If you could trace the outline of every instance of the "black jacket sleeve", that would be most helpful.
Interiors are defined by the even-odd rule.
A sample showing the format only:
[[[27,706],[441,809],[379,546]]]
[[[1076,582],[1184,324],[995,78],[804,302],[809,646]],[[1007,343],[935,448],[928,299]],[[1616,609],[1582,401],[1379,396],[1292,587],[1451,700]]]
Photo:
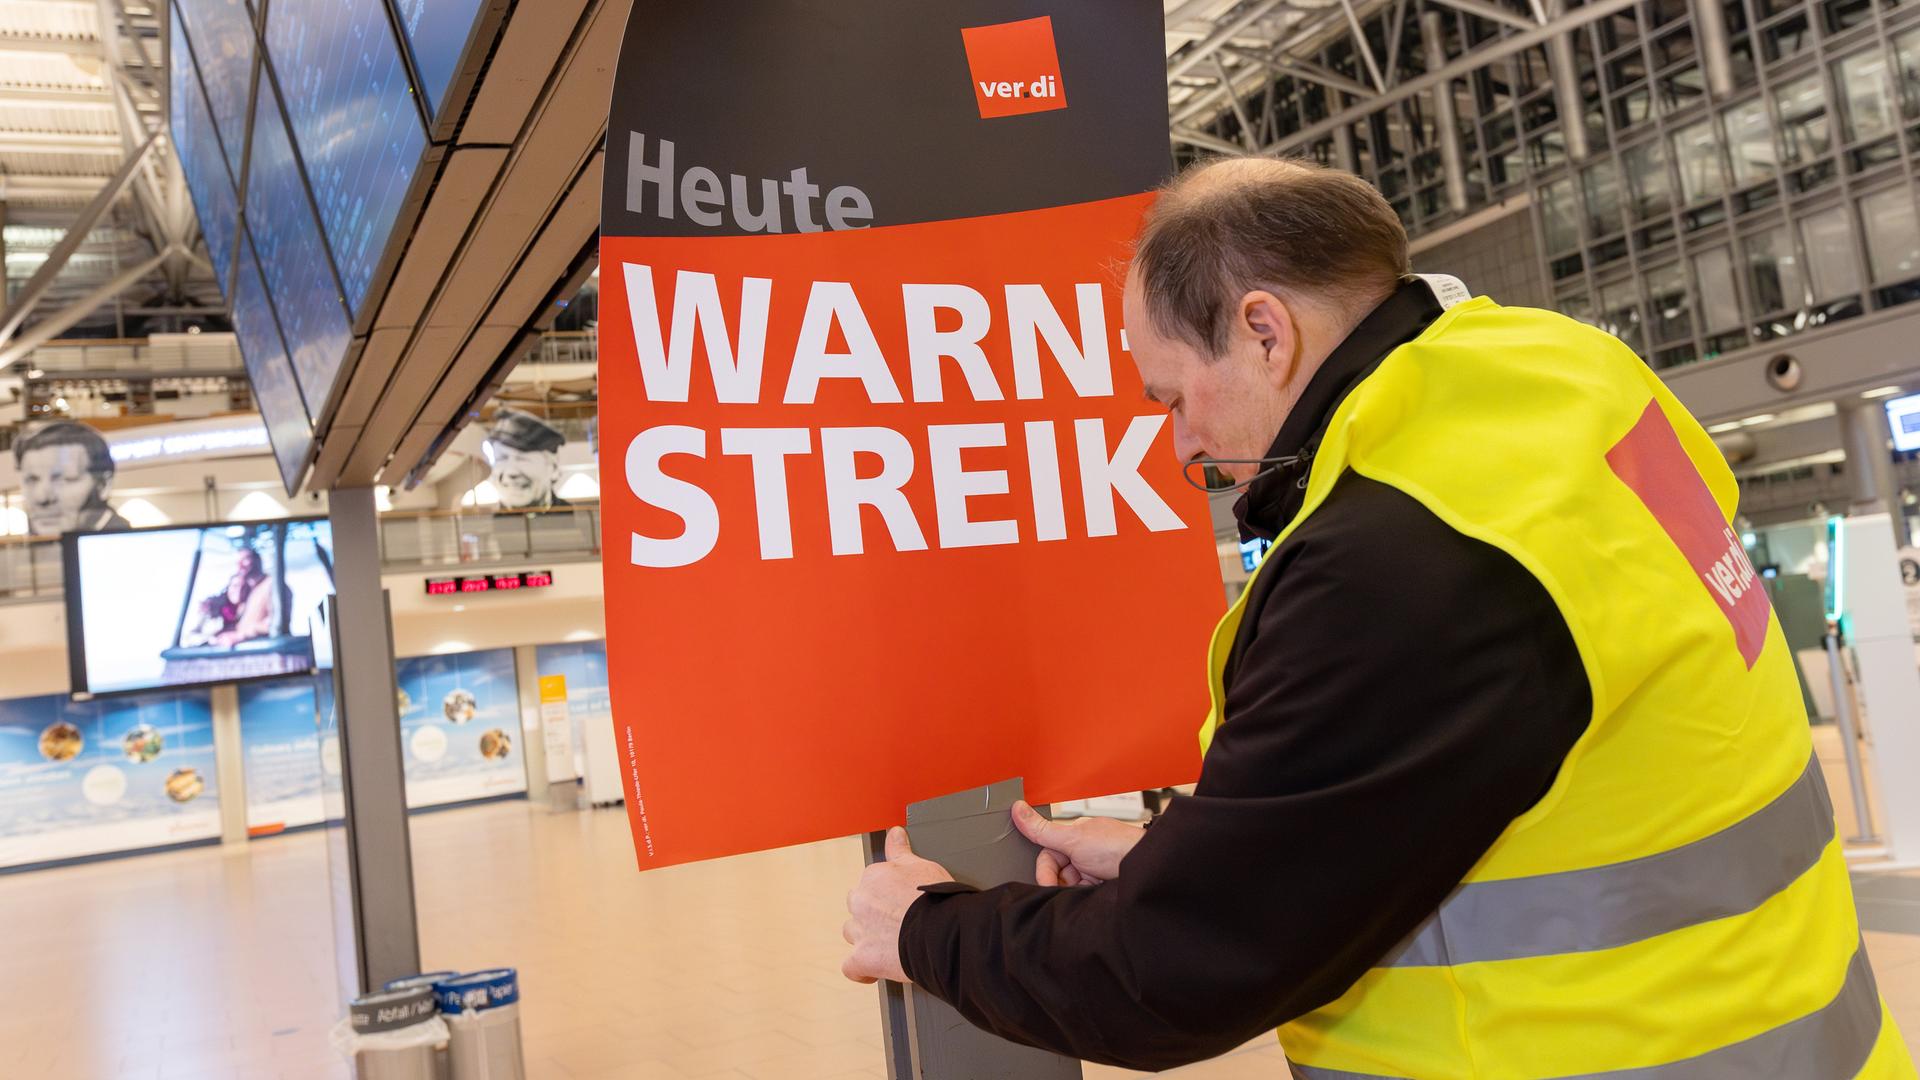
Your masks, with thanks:
[[[1094,887],[1046,888],[1024,884],[922,897],[907,912],[900,955],[908,976],[980,1026],[1019,1042],[1102,1063],[1157,1070],[1211,1057],[1334,999],[1419,926],[1515,818],[1540,799],[1590,718],[1590,689],[1567,627],[1543,587],[1508,554],[1455,532],[1408,495],[1350,474],[1306,524],[1273,552],[1261,578],[1268,591],[1244,632],[1220,727],[1193,796],[1177,799],[1125,860],[1117,880]]]

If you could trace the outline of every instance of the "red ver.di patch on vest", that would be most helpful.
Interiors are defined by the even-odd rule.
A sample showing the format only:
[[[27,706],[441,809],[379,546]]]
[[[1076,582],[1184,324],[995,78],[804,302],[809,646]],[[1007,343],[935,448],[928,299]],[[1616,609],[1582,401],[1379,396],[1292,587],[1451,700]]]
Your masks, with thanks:
[[[1682,447],[1672,426],[1657,402],[1651,402],[1633,429],[1606,454],[1610,467],[1638,496],[1676,544],[1730,624],[1746,666],[1751,670],[1764,645],[1771,609],[1758,576],[1747,557],[1742,543],[1725,519],[1708,488]]]

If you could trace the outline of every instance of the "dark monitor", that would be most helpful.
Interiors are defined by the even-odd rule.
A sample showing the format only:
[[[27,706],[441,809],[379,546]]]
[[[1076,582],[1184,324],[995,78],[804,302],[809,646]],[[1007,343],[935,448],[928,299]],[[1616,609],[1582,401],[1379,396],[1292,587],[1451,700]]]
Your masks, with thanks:
[[[237,229],[238,206],[234,186],[215,132],[214,123],[196,71],[196,64],[181,19],[172,20],[170,39],[170,131],[222,295],[229,289],[229,274]]]
[[[215,127],[233,178],[241,177],[248,103],[251,87],[255,45],[252,17],[242,0],[179,0],[177,25],[183,22],[192,44]]]
[[[256,105],[246,203],[246,221],[268,292],[277,313],[296,379],[309,411],[317,418],[323,414],[351,342],[351,327],[325,247],[275,95],[263,80]]]
[[[286,107],[327,241],[337,264],[348,310],[358,314],[370,291],[426,147],[425,130],[384,0],[276,0],[268,12],[264,33],[267,58]]]
[[[1888,400],[1885,405],[1895,451],[1903,452],[1920,450],[1920,395],[1908,395]]]
[[[394,7],[418,76],[419,85],[429,113],[438,119],[448,89],[461,67],[479,24],[479,15],[490,0],[394,0]]]
[[[316,651],[315,635],[325,636],[324,607],[334,583],[330,525],[325,518],[67,534],[63,539],[69,660],[73,693],[94,695],[288,676],[313,671],[326,650]]]
[[[234,286],[231,316],[256,405],[262,415],[285,489],[290,492],[298,489],[313,447],[313,432],[271,302],[249,240],[243,234]]]

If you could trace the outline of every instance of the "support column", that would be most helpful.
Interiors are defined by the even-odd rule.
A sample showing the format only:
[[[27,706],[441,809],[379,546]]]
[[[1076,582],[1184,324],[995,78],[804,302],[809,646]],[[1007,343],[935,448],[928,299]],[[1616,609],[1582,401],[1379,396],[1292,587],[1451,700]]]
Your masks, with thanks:
[[[514,652],[522,735],[521,744],[525,749],[523,761],[527,771],[527,794],[530,802],[539,803],[547,799],[549,792],[548,768],[539,690],[536,647],[531,645],[515,646]]]
[[[1712,99],[1719,102],[1734,92],[1734,77],[1723,0],[1695,0],[1693,7],[1694,26],[1701,52],[1708,90]]]
[[[1549,61],[1555,85],[1556,103],[1569,159],[1577,163],[1585,160],[1589,154],[1577,64],[1570,31],[1554,34],[1548,42]],[[1549,16],[1556,19],[1565,12],[1565,0],[1548,0],[1547,9]]]
[[[1842,448],[1845,453],[1849,493],[1848,516],[1876,513],[1889,513],[1896,548],[1909,547],[1909,537],[1890,458],[1889,443],[1890,436],[1884,409],[1878,403],[1856,400],[1836,402],[1836,415],[1839,423]]]
[[[230,683],[211,687],[211,700],[216,782],[219,794],[222,845],[244,845],[248,839],[246,807],[247,801],[237,688]]]
[[[1467,211],[1468,199],[1465,169],[1459,135],[1456,104],[1452,81],[1445,81],[1435,88],[1435,120],[1442,162],[1446,196],[1449,208],[1457,214]],[[1440,12],[1429,8],[1421,14],[1421,37],[1426,47],[1428,71],[1440,71],[1447,63],[1442,16]]]
[[[389,607],[382,584],[378,521],[373,488],[335,489],[329,493],[335,584],[332,626],[342,779],[345,796],[345,849],[354,933],[352,947],[362,993],[372,991],[388,980],[420,972],[420,960]]]
[[[1350,173],[1357,173],[1358,165],[1351,125],[1343,124],[1333,130],[1336,157],[1339,168]]]

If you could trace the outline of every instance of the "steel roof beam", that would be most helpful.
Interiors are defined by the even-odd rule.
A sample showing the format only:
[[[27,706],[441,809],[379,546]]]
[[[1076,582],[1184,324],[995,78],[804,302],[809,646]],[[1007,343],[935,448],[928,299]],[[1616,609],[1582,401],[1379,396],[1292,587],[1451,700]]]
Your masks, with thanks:
[[[1523,30],[1535,29],[1542,25],[1541,21],[1528,15],[1510,10],[1491,0],[1433,0],[1435,2],[1467,14]]]
[[[1280,6],[1283,0],[1257,0],[1240,15],[1221,25],[1212,33],[1177,56],[1167,71],[1170,79],[1186,74],[1215,51],[1240,34],[1255,22]]]
[[[109,301],[159,267],[173,251],[169,248],[127,269],[58,312],[45,318],[0,350],[0,368],[4,368],[47,341],[70,329]]]
[[[0,345],[5,345],[13,336],[71,256],[80,246],[135,175],[158,136],[150,135],[135,152],[126,158],[112,179],[98,191],[42,265],[22,288],[0,318]]]
[[[1299,146],[1329,134],[1341,126],[1354,123],[1378,111],[1381,107],[1402,101],[1454,79],[1462,78],[1492,62],[1551,41],[1573,28],[1601,20],[1633,7],[1640,0],[1597,0],[1571,9],[1548,24],[1481,45],[1443,68],[1404,82],[1373,99],[1346,109],[1288,135],[1262,152],[1271,156],[1280,156]]]

